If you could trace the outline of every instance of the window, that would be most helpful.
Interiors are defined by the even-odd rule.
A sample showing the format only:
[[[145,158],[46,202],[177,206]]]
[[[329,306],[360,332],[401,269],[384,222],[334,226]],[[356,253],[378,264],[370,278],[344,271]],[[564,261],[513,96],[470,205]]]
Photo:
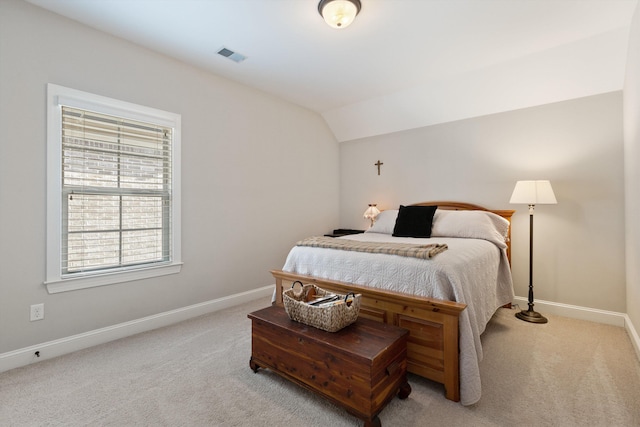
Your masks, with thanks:
[[[180,272],[180,199],[179,194],[180,116],[175,114],[123,102],[49,84],[48,133],[47,284],[48,292],[59,292]]]

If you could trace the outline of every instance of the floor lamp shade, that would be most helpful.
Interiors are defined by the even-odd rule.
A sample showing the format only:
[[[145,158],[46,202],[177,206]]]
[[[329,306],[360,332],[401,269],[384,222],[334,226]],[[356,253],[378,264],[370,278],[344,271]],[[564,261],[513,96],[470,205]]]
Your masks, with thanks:
[[[526,204],[529,206],[530,224],[529,264],[529,280],[528,309],[516,313],[516,317],[522,320],[534,323],[547,323],[547,319],[540,314],[534,311],[533,280],[533,222],[534,206],[537,204],[556,204],[557,201],[549,180],[537,180],[535,181],[517,181],[509,203],[516,204]]]
[[[557,202],[550,181],[544,180],[538,180],[536,181],[517,181],[516,185],[512,194],[510,201],[511,204],[525,204],[529,205],[544,204],[556,204]]]

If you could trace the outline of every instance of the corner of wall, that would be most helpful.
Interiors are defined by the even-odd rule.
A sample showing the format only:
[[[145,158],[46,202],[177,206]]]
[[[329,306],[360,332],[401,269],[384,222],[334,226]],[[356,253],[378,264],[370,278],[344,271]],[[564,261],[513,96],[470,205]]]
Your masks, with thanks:
[[[640,76],[640,3],[638,3],[632,19],[629,38],[626,72],[623,93],[623,121],[624,135],[625,185],[626,269],[626,294],[627,310],[630,326],[634,331],[640,330],[640,265],[636,262],[640,254],[640,227],[635,219],[640,213]],[[639,349],[638,336],[636,331],[635,338],[636,351]]]

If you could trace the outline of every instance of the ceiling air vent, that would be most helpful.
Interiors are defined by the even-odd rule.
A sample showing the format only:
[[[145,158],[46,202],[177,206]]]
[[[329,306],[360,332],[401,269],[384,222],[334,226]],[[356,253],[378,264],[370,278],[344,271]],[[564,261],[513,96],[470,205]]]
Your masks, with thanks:
[[[223,47],[218,50],[218,54],[232,60],[237,63],[244,61],[247,57],[243,55],[233,51],[224,47]]]

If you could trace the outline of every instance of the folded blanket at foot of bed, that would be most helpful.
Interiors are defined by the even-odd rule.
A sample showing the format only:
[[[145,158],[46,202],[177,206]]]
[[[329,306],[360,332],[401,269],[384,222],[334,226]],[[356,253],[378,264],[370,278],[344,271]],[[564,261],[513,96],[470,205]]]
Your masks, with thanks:
[[[365,242],[343,239],[336,239],[331,237],[317,236],[302,239],[295,244],[298,246],[303,246],[342,250],[403,256],[424,259],[428,259],[448,249],[448,245],[436,243],[430,244],[418,244],[400,243],[378,242]]]

